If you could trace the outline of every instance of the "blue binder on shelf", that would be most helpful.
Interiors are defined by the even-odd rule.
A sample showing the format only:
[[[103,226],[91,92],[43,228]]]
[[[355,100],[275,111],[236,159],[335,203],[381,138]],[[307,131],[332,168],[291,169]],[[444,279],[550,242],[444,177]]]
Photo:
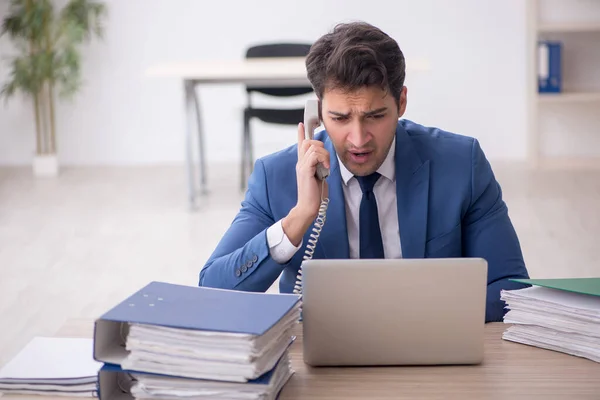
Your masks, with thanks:
[[[230,333],[242,333],[259,336],[263,335],[287,315],[300,308],[300,296],[292,294],[276,294],[258,293],[179,285],[161,282],[151,282],[118,304],[95,321],[94,334],[94,359],[100,362],[118,365],[129,355],[125,347],[125,334],[128,324],[135,323],[175,328]]]
[[[562,43],[557,41],[544,40],[538,42],[538,93],[562,93]]]

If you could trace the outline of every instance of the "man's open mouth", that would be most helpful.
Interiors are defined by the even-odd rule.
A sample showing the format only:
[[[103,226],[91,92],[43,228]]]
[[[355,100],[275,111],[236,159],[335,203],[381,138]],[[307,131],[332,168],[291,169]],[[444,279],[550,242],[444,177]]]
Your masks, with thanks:
[[[363,163],[369,160],[370,156],[373,152],[371,151],[350,151],[350,157],[354,163]]]

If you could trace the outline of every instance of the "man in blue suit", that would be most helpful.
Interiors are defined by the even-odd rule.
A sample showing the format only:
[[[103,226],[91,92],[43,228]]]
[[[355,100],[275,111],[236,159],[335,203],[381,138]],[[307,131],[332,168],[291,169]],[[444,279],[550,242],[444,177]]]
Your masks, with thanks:
[[[304,256],[303,246],[310,245],[313,224],[318,216],[322,198],[330,198],[325,221],[312,258],[412,258],[481,257],[488,261],[488,278],[486,321],[501,321],[505,312],[499,290],[524,287],[508,279],[528,277],[518,239],[509,217],[500,187],[485,156],[476,139],[421,125],[401,118],[407,106],[404,57],[396,42],[382,31],[366,23],[340,24],[312,46],[306,61],[308,77],[319,100],[321,121],[326,130],[316,133],[314,140],[305,140],[303,123],[298,125],[298,144],[257,160],[240,211],[200,273],[200,285],[249,291],[266,291],[280,275],[280,292],[293,292],[298,270]],[[331,171],[324,184],[315,177],[317,163],[321,163]]]

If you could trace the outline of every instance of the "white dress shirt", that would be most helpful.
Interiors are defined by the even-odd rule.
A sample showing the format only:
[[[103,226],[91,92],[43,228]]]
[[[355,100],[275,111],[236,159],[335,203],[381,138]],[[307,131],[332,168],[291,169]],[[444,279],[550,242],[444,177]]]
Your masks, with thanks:
[[[396,193],[395,166],[395,138],[383,163],[377,171],[381,174],[373,189],[377,202],[379,220],[383,243],[385,258],[402,258],[398,219]],[[342,184],[345,201],[346,217],[350,258],[359,258],[359,213],[362,196],[362,191],[357,180],[351,172],[346,168],[338,157],[338,162],[340,169],[343,185]],[[271,257],[280,264],[287,263],[302,246],[303,242],[297,247],[293,245],[283,231],[280,219],[267,230],[267,240]]]

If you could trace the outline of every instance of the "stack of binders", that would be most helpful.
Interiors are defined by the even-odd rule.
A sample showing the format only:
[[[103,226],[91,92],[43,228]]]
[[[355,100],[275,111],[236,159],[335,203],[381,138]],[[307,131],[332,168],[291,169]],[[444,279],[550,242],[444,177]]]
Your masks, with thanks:
[[[593,361],[600,362],[600,278],[576,278],[574,279],[515,279],[515,281],[532,285],[531,287],[515,290],[501,291],[501,299],[506,303],[509,310],[504,317],[504,322],[512,325],[503,334],[503,339],[585,358]]]
[[[294,339],[292,330],[300,318],[300,297],[292,294],[266,294],[187,286],[158,282],[152,282],[126,299],[102,316],[96,321],[94,335],[94,359],[104,364],[98,373],[99,399],[275,399],[293,373],[289,358],[289,348]]]

